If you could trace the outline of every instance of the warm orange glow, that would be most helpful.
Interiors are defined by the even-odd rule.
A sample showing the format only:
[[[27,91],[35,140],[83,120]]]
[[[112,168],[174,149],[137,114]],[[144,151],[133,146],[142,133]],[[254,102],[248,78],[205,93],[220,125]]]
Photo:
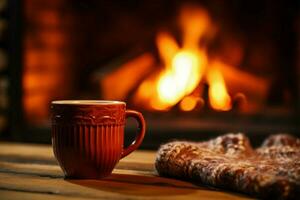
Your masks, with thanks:
[[[157,86],[158,97],[161,103],[167,107],[172,106],[179,102],[184,96],[192,92],[195,88],[199,82],[201,78],[201,66],[199,61],[199,57],[195,54],[191,52],[187,51],[180,51],[174,56],[172,60],[172,64],[171,68],[166,70],[161,76],[158,81]]]
[[[197,105],[197,98],[190,96],[186,96],[188,97],[184,97],[182,101],[180,103],[180,109],[184,111],[191,111],[195,109]]]
[[[181,49],[173,36],[165,32],[162,32],[157,35],[156,41],[159,53],[164,65],[164,69],[158,75],[156,78],[148,79],[143,82],[138,89],[137,93],[137,97],[143,102],[145,107],[149,107],[156,110],[167,110],[176,104],[187,95],[193,92],[202,79],[207,61],[205,50],[198,47],[198,43],[207,28],[209,24],[209,17],[205,11],[201,9],[188,8],[184,8],[179,19],[180,24],[183,29],[183,46]],[[155,87],[154,91],[151,87]]]
[[[145,53],[137,57],[124,64],[117,69],[110,73],[107,73],[105,77],[101,79],[100,83],[101,89],[102,94],[104,99],[121,100],[126,100],[129,94],[131,89],[141,81],[140,79],[150,72],[154,63],[154,59],[149,53]],[[129,78],[122,78],[127,77]],[[147,91],[149,90],[144,90]]]
[[[209,85],[209,101],[212,108],[216,110],[223,111],[227,111],[231,109],[231,99],[227,91],[225,83],[222,75],[220,71],[217,69],[213,67],[211,67],[208,72],[207,76],[207,80]]]
[[[156,38],[156,44],[161,58],[165,66],[170,66],[173,58],[178,51],[179,51],[179,47],[175,39],[169,34],[165,32],[159,32]]]
[[[54,99],[64,98],[72,93],[73,89],[72,85],[74,81],[73,78],[74,76],[71,67],[75,64],[72,60],[73,56],[69,49],[71,43],[68,37],[68,31],[57,28],[63,25],[73,24],[73,22],[67,19],[62,22],[60,19],[59,9],[41,9],[41,5],[31,4],[25,3],[25,17],[30,28],[26,29],[24,33],[24,42],[22,46],[24,47],[24,68],[22,72],[22,93],[23,95],[22,100],[24,111],[24,118],[27,122],[40,125],[47,122],[49,118],[49,103]],[[34,24],[34,34],[32,34],[32,24]]]
[[[186,48],[192,49],[196,49],[200,48],[198,46],[199,40],[203,37],[204,33],[208,31],[211,26],[210,18],[207,12],[203,9],[199,7],[189,6],[187,5],[182,8],[179,18],[179,23],[183,33],[183,47]]]
[[[202,76],[203,67],[202,66],[200,62],[200,59],[204,59],[204,57],[200,57],[202,56],[196,54],[196,52],[183,51],[176,54],[173,60],[172,66],[173,68],[174,73],[175,71],[176,82],[181,90],[185,91],[185,94],[191,93],[195,88],[198,84]]]
[[[192,94],[200,83],[203,77],[209,86],[208,94],[209,102],[213,109],[221,111],[226,111],[231,109],[231,99],[228,93],[223,75],[221,69],[224,64],[220,61],[208,62],[207,58],[207,54],[205,46],[200,47],[199,43],[205,39],[204,35],[211,30],[213,26],[207,12],[201,8],[184,6],[181,12],[178,20],[182,33],[182,46],[179,45],[174,37],[168,33],[164,32],[160,32],[157,36],[156,40],[158,51],[162,61],[163,67],[160,72],[153,75],[142,82],[137,91],[136,96],[136,103],[143,106],[145,108],[163,111],[168,110],[179,103],[179,108],[183,111],[191,111],[195,109],[198,104],[198,108],[205,104],[204,100],[200,101],[200,94],[195,98]]]

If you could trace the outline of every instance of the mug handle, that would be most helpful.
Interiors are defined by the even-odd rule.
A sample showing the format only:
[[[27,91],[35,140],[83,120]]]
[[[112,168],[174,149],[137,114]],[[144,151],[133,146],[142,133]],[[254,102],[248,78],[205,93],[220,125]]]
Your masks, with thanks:
[[[127,148],[123,149],[123,151],[121,157],[122,158],[123,158],[134,151],[135,150],[139,147],[143,140],[145,134],[146,128],[146,126],[144,118],[142,114],[141,113],[134,110],[126,110],[126,118],[133,117],[138,123],[138,128],[140,129],[138,133],[136,135],[135,139]]]

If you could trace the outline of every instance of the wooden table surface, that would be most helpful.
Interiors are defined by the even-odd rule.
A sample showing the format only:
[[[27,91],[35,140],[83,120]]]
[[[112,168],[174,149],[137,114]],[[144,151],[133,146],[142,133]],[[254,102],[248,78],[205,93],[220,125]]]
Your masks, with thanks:
[[[100,180],[65,180],[61,169],[57,164],[50,145],[38,145],[26,144],[8,143],[0,142],[0,200],[20,199],[24,200],[28,199],[32,200],[37,199],[49,200],[86,199],[182,199],[230,199],[234,200],[245,199],[250,199],[249,197],[236,193],[214,189],[197,185],[184,181],[161,177],[156,174],[154,166],[155,155],[155,151],[136,151],[120,161],[113,172],[111,176]]]

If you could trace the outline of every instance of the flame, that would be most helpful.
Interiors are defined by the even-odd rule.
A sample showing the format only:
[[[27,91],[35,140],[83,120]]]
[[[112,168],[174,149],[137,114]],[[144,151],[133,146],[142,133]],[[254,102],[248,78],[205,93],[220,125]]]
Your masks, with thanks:
[[[183,46],[181,49],[173,36],[165,32],[161,32],[157,35],[156,42],[159,54],[164,65],[164,69],[159,74],[156,78],[149,78],[142,83],[138,89],[137,94],[140,100],[144,102],[153,109],[160,110],[167,110],[181,101],[184,97],[192,92],[200,82],[203,76],[207,60],[205,50],[198,47],[198,43],[209,23],[209,17],[204,10],[197,8],[187,7],[183,8],[179,17],[179,22],[183,30]],[[151,87],[155,87],[154,91]]]
[[[166,108],[174,105],[180,101],[184,96],[192,92],[195,88],[199,82],[201,78],[201,71],[200,64],[198,56],[194,53],[187,51],[180,51],[172,58],[172,64],[171,68],[166,70],[161,76],[158,81],[157,85],[157,89],[158,97],[162,105]]]
[[[216,110],[223,111],[227,111],[231,109],[231,99],[227,91],[224,79],[220,71],[216,68],[212,66],[209,70],[207,74],[207,79],[209,86],[209,102],[212,108]]]
[[[159,54],[165,66],[170,66],[171,64],[171,62],[176,53],[179,51],[179,47],[175,39],[169,33],[165,32],[159,32],[156,38],[156,44],[158,48]]]
[[[202,79],[205,76],[209,86],[209,98],[211,107],[214,109],[223,111],[231,109],[231,100],[226,88],[224,80],[221,73],[215,64],[208,66],[207,55],[206,49],[204,47],[200,48],[199,43],[203,38],[205,33],[212,27],[210,18],[207,12],[201,8],[197,7],[198,8],[186,6],[182,9],[178,19],[182,32],[182,37],[183,43],[181,48],[175,38],[170,34],[166,32],[159,32],[156,39],[156,44],[164,67],[161,71],[142,82],[137,91],[137,102],[148,108],[158,110],[167,110],[179,103],[179,108],[184,111],[190,111],[196,108],[199,98],[191,95]]]
[[[186,48],[194,49],[198,49],[198,45],[200,40],[205,33],[205,32],[209,30],[211,26],[210,18],[206,10],[202,9],[204,8],[196,7],[191,5],[187,5],[183,7],[179,16],[179,22],[183,35],[183,47]]]

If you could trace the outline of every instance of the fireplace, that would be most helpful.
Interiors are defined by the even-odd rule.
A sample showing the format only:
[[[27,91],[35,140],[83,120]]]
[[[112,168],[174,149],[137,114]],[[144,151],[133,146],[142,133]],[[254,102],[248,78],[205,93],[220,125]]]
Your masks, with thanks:
[[[13,27],[18,30],[17,39],[12,38],[10,42],[16,53],[11,55],[11,90],[17,91],[9,96],[12,107],[7,128],[11,131],[4,136],[16,140],[39,142],[50,142],[49,102],[56,99],[105,99],[126,101],[129,108],[141,110],[144,114],[148,125],[148,131],[143,148],[155,148],[161,143],[173,139],[201,140],[228,132],[245,132],[257,144],[268,134],[282,132],[299,134],[299,110],[300,104],[299,93],[300,89],[299,76],[299,35],[300,27],[296,1],[292,3],[263,1],[195,1],[116,1],[79,1],[59,0],[49,1],[25,0],[21,4],[15,1],[8,2],[19,5],[11,11],[17,13]],[[136,126],[129,120],[128,133]]]

